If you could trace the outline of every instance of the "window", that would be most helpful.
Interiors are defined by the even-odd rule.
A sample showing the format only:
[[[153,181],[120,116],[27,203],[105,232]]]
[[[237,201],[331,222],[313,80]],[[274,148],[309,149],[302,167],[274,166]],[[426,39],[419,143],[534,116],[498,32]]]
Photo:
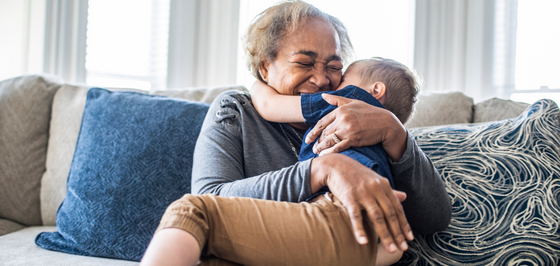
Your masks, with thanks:
[[[162,89],[166,88],[168,35],[169,29],[169,0],[89,0],[87,29],[86,68],[87,72],[86,83],[93,86],[112,87],[122,87],[149,90]]]
[[[542,98],[550,98],[560,104],[560,22],[556,16],[560,7],[560,1],[554,0],[519,0],[517,10],[517,25],[515,63],[515,90],[512,91],[511,100],[520,101],[531,103]]]
[[[354,47],[356,59],[361,59],[370,58],[376,56],[394,59],[413,69],[414,30],[415,12],[415,0],[379,1],[347,0],[343,2],[336,0],[307,0],[307,2],[314,5],[323,11],[340,19],[348,29],[349,35]]]

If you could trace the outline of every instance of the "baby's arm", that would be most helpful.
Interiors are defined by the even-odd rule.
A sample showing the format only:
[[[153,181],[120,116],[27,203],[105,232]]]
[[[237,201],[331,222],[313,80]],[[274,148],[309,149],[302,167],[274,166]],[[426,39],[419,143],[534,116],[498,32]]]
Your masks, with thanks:
[[[282,95],[261,81],[257,80],[253,85],[251,89],[251,96],[254,107],[265,120],[273,122],[285,123],[306,122],[302,114],[301,103],[301,97],[293,95]]]

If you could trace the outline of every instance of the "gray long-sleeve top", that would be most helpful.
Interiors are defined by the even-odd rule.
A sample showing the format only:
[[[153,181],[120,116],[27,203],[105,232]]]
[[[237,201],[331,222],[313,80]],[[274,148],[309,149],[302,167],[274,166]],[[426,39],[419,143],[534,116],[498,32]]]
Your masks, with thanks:
[[[192,194],[210,193],[222,196],[238,196],[281,201],[300,202],[311,196],[310,170],[311,160],[299,162],[296,156],[302,143],[302,134],[295,131],[289,125],[270,122],[263,119],[253,106],[249,95],[235,91],[229,91],[218,96],[212,104],[206,116],[195,148],[192,178]],[[416,232],[423,234],[444,230],[449,223],[451,215],[451,204],[444,186],[442,179],[430,160],[418,147],[413,137],[409,134],[405,153],[399,162],[389,162],[396,189],[407,193],[407,199],[402,204],[409,223]]]

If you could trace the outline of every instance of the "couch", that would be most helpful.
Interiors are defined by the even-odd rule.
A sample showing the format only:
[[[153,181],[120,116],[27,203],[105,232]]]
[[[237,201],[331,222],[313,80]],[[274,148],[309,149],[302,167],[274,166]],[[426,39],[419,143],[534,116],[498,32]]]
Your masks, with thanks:
[[[473,99],[459,92],[420,94],[414,115],[406,125],[444,177],[453,205],[453,220],[447,231],[429,235],[418,235],[399,264],[404,265],[481,265],[496,264],[557,265],[560,260],[560,239],[559,220],[560,183],[559,178],[560,128],[558,107],[551,101],[542,101],[532,105],[495,98],[474,104]],[[0,265],[137,265],[138,262],[109,255],[99,257],[77,255],[43,249],[34,242],[40,232],[56,232],[59,219],[68,221],[68,216],[57,217],[57,211],[63,212],[68,189],[81,183],[69,181],[78,156],[77,139],[88,132],[79,131],[84,117],[89,86],[68,84],[56,77],[35,75],[18,77],[0,82]],[[222,92],[230,89],[246,91],[245,87],[233,86],[150,92],[151,95],[209,103]],[[545,155],[528,167],[521,167],[517,160],[533,162],[534,155],[524,151],[527,146],[534,147],[535,154]],[[529,120],[544,110],[552,126],[546,125],[540,120]],[[524,125],[529,128],[542,128],[544,132],[526,132],[519,128]],[[505,149],[488,151],[493,144]],[[541,194],[528,190],[539,186]],[[546,142],[536,136],[545,136],[549,144],[542,146]],[[474,143],[464,143],[468,140],[481,140]],[[79,193],[73,187],[70,194]],[[75,254],[89,254],[78,250]],[[482,167],[483,162],[493,162]],[[495,140],[495,136],[507,138]],[[123,89],[112,89],[119,93]],[[536,144],[526,144],[533,140]],[[146,93],[131,89],[137,93]]]

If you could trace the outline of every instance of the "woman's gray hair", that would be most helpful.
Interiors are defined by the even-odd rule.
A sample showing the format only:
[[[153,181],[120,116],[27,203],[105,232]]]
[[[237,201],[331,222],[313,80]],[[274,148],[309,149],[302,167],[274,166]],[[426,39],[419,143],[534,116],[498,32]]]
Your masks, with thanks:
[[[305,24],[307,17],[320,18],[331,24],[337,32],[341,48],[341,56],[344,62],[348,62],[353,55],[353,48],[347,32],[346,28],[340,20],[320,10],[312,5],[302,1],[296,0],[289,0],[277,4],[268,8],[255,17],[248,29],[247,33],[244,37],[244,47],[247,58],[247,65],[249,69],[256,78],[264,82],[259,72],[260,65],[266,60],[271,61],[275,60],[277,55],[278,49],[283,37],[295,31]]]

